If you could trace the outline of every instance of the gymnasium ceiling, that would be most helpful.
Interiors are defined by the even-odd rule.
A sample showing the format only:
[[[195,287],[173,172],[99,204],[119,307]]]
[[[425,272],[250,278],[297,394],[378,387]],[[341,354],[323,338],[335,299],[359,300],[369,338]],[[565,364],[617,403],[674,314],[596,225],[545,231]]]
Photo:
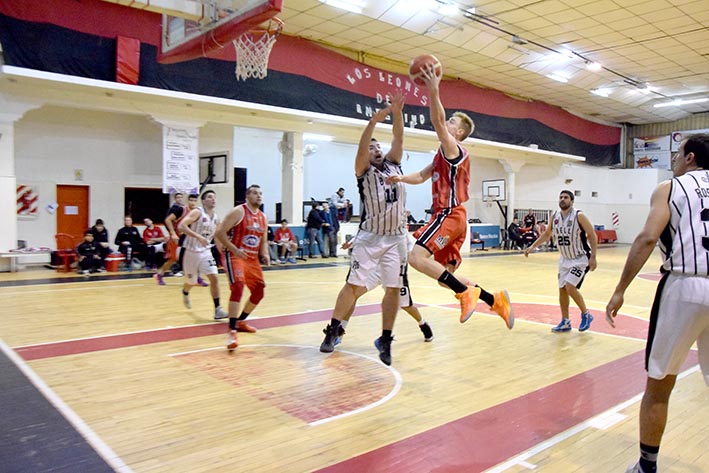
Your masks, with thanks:
[[[453,2],[452,14],[441,13],[441,8],[450,0],[339,0],[350,5],[361,5],[361,13],[349,12],[316,0],[285,0],[280,18],[285,22],[284,33],[340,48],[361,61],[377,67],[403,72],[411,58],[422,53],[431,53],[438,57],[448,78],[459,78],[480,86],[500,90],[518,98],[542,101],[603,122],[643,124],[678,120],[691,114],[709,111],[709,102],[654,108],[655,104],[681,99],[709,98],[709,0],[465,0]],[[588,70],[586,66],[594,61],[603,66],[599,71]],[[569,81],[562,83],[547,77],[554,74],[564,77]]]

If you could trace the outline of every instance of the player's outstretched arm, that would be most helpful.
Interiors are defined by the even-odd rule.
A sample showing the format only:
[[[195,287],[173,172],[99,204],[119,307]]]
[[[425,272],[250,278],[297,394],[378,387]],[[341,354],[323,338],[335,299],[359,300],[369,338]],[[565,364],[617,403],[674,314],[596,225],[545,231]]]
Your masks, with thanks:
[[[393,124],[392,133],[393,137],[390,149],[386,156],[386,159],[397,164],[400,164],[403,156],[403,140],[404,134],[403,113],[403,109],[405,98],[401,90],[397,90],[391,98],[391,109]]]
[[[606,321],[615,328],[614,320],[623,304],[625,291],[652,253],[661,234],[668,224],[670,219],[669,197],[671,189],[671,181],[663,181],[655,190],[651,199],[651,208],[644,227],[634,240],[625,263],[620,279],[606,308]]]
[[[454,159],[459,155],[458,144],[454,136],[449,133],[446,124],[446,113],[440,98],[440,83],[442,76],[437,76],[435,72],[435,68],[430,64],[421,69],[422,79],[429,91],[429,96],[430,102],[429,106],[430,110],[430,119],[441,145],[444,154],[447,159]]]
[[[534,242],[534,243],[525,249],[524,252],[525,257],[528,257],[530,253],[536,250],[540,246],[546,242],[551,238],[552,234],[552,223],[550,222],[546,229]]]
[[[414,184],[412,185],[420,184],[424,182],[430,178],[432,175],[433,164],[430,164],[418,172],[406,175],[393,175],[386,178],[386,182],[389,184],[397,182],[402,182],[406,184]]]
[[[369,148],[374,129],[377,123],[384,121],[391,111],[391,104],[386,107],[376,112],[372,117],[363,131],[358,145],[358,149],[355,161],[355,175],[360,176],[364,174],[369,167]]]

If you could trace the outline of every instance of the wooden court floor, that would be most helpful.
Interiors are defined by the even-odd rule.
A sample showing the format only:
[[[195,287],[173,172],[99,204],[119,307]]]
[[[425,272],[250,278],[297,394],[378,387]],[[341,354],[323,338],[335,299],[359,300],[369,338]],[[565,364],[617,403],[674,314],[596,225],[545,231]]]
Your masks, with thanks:
[[[380,363],[372,341],[380,334],[380,288],[364,296],[341,344],[329,356],[318,352],[325,326],[347,271],[346,258],[268,269],[265,299],[249,319],[260,331],[255,334],[240,334],[240,347],[230,355],[224,348],[226,324],[214,322],[208,288],[193,288],[193,310],[181,306],[180,279],[170,278],[163,288],[147,277],[94,279],[67,277],[51,280],[57,273],[38,271],[0,274],[0,338],[48,389],[76,422],[84,423],[84,433],[117,471],[154,472],[527,472],[621,472],[636,459],[639,398],[644,388],[643,352],[649,314],[661,261],[657,251],[629,290],[616,330],[606,325],[603,312],[627,254],[628,246],[600,246],[597,270],[587,277],[581,290],[596,319],[587,333],[552,334],[549,329],[559,321],[556,282],[557,253],[536,253],[526,259],[518,252],[473,252],[459,270],[488,290],[508,289],[518,318],[512,331],[480,304],[474,316],[461,326],[454,296],[411,269],[412,295],[436,337],[426,344],[417,326],[404,311],[398,314],[391,368]],[[671,401],[668,427],[660,455],[661,472],[709,472],[709,390],[705,387],[692,352]],[[219,276],[223,301],[229,300],[225,276]],[[572,324],[577,328],[580,313],[572,306]]]

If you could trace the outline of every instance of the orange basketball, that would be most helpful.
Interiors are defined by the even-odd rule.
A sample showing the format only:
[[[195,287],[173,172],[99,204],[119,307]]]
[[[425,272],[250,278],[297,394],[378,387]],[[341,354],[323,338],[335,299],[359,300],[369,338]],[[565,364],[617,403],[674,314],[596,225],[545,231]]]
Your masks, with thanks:
[[[428,54],[424,54],[412,59],[409,68],[409,76],[412,81],[418,85],[422,86],[426,85],[422,79],[422,68],[429,64],[433,65],[436,76],[440,77],[442,74],[442,66],[439,60],[435,56]]]

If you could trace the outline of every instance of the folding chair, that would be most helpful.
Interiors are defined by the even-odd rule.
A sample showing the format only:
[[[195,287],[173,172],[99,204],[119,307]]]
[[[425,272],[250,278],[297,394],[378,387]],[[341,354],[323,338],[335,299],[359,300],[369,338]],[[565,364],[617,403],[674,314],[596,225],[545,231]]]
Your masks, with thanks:
[[[76,261],[77,257],[76,248],[73,235],[64,233],[55,234],[55,238],[57,249],[57,257],[61,259],[61,265],[57,267],[57,271],[64,272],[70,272],[72,263]]]

